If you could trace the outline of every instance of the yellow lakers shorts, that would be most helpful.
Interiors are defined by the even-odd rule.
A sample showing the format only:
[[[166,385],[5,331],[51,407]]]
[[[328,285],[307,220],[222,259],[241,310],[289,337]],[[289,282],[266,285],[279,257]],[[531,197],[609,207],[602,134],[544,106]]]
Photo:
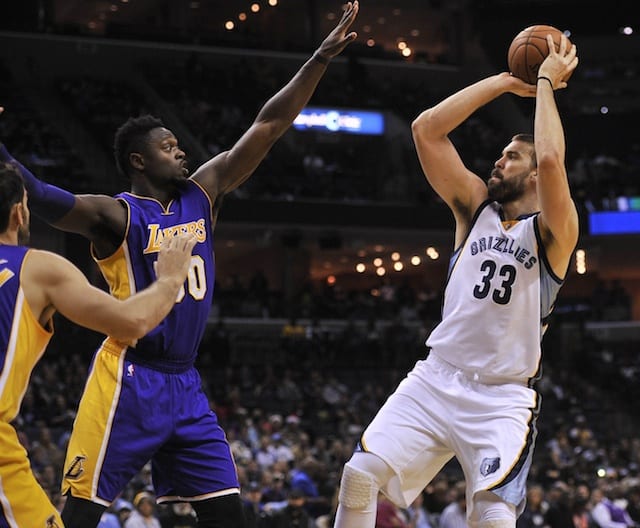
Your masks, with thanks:
[[[46,494],[37,481],[32,471],[26,451],[19,441],[15,430],[10,424],[0,421],[0,528],[62,528],[63,524],[58,513]]]

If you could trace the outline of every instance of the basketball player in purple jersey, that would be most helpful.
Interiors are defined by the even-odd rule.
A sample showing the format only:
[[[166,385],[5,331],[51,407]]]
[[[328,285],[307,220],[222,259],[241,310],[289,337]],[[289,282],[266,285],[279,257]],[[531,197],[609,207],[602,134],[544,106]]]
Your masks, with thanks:
[[[31,471],[27,452],[20,442],[12,423],[18,413],[33,369],[41,357],[53,333],[53,315],[57,311],[76,323],[99,332],[112,335],[123,341],[134,342],[158,324],[171,310],[189,269],[191,250],[196,243],[193,234],[170,238],[163,244],[156,263],[159,279],[138,294],[123,300],[118,300],[92,285],[73,264],[53,253],[29,248],[30,215],[24,183],[16,168],[6,164],[0,164],[0,527],[16,528],[29,526],[54,528],[63,526],[60,516]]]
[[[565,80],[578,64],[576,50],[563,35],[558,52],[548,36],[550,54],[541,65],[536,87],[504,72],[473,83],[422,113],[413,123],[413,136],[422,167],[430,184],[452,210],[456,222],[455,245],[445,291],[442,319],[427,339],[428,357],[415,365],[364,431],[358,449],[343,468],[335,528],[374,528],[379,489],[400,506],[407,507],[454,455],[465,474],[468,524],[475,528],[513,528],[524,505],[527,478],[536,437],[535,424],[540,401],[533,385],[540,373],[542,336],[578,239],[578,217],[567,180],[563,129],[553,91],[567,86]],[[477,110],[505,93],[535,98],[534,135],[515,134],[496,162],[487,183],[467,169],[448,135]]]
[[[75,195],[41,182],[11,158],[6,150],[0,151],[0,158],[17,164],[24,176],[34,212],[59,229],[82,234],[92,242],[92,252],[114,296],[123,299],[149,284],[154,277],[153,262],[162,239],[181,233],[193,233],[197,240],[188,277],[172,311],[161,324],[132,347],[109,336],[96,353],[67,450],[62,489],[68,498],[61,516],[67,528],[96,527],[102,513],[148,460],[152,461],[153,480],[158,502],[191,501],[201,527],[240,527],[245,524],[236,469],[225,435],[201,388],[201,381],[194,363],[211,304],[214,281],[213,231],[221,198],[246,180],[308,102],[330,61],[357,37],[350,29],[359,9],[358,1],[347,3],[342,19],[292,79],[264,105],[253,124],[230,150],[221,153],[202,165],[189,177],[185,155],[173,133],[151,115],[129,119],[115,134],[115,154],[118,167],[131,181],[131,191],[112,197],[93,195]]]

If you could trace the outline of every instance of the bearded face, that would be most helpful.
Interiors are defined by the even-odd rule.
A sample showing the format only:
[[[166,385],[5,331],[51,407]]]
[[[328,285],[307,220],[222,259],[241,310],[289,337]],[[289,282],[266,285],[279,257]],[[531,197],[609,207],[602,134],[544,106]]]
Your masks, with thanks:
[[[488,189],[488,197],[492,200],[502,204],[515,201],[523,196],[526,190],[526,178],[529,172],[525,172],[505,178],[501,171],[497,169],[493,169],[490,177],[487,183]]]

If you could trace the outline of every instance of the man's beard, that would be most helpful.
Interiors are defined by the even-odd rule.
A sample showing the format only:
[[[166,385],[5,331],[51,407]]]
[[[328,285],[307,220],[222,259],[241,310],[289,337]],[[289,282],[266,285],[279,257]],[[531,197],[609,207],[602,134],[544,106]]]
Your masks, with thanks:
[[[28,244],[30,240],[30,229],[29,225],[25,225],[18,228],[18,234],[17,232],[18,240],[18,244],[21,245],[28,245]]]
[[[175,193],[175,195],[178,195],[188,187],[188,179],[183,177],[177,177],[172,179],[171,179],[169,183],[171,188],[171,192]]]
[[[176,179],[178,180],[174,180],[174,184],[175,188],[179,190],[183,190],[187,188],[188,186],[188,179]]]
[[[507,181],[500,175],[495,178],[499,181],[496,183],[489,182],[488,187],[488,197],[492,200],[502,204],[503,203],[512,202],[520,198],[525,192],[525,178],[515,178]],[[492,171],[492,175],[496,175],[496,171]]]

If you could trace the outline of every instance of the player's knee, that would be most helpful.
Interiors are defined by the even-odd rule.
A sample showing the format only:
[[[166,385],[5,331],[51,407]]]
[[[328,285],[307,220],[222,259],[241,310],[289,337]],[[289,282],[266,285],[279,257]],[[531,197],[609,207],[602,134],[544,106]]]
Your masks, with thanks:
[[[81,499],[68,495],[61,515],[62,520],[66,528],[85,528],[89,526],[97,526],[103,513],[107,508],[102,505],[94,503],[85,499]]]
[[[339,496],[340,503],[347,508],[359,510],[366,510],[376,503],[379,489],[392,475],[393,471],[388,464],[374,454],[357,451],[345,465],[341,481]]]
[[[354,467],[348,462],[344,468],[340,486],[339,496],[339,500],[342,505],[350,509],[361,510],[367,509],[376,498],[379,488],[375,478],[372,474]]]
[[[473,517],[478,521],[472,524],[478,528],[515,528],[516,524],[516,513],[515,506],[505,502],[496,496],[492,494],[490,498],[483,498],[475,500]]]
[[[217,497],[201,501],[193,502],[192,505],[198,517],[198,526],[202,528],[226,528],[228,527],[241,528],[245,527],[245,518],[241,500],[239,494],[235,493],[234,494]]]

